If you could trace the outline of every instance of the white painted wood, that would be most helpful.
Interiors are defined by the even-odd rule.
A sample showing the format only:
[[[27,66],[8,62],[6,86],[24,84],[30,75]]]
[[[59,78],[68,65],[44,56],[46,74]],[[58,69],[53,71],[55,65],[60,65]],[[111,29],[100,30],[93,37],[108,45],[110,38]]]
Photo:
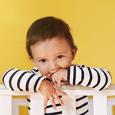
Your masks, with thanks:
[[[112,106],[114,106],[110,104],[110,101],[108,104],[107,115],[113,115],[112,112],[113,114]]]
[[[93,108],[94,112],[93,110],[94,114],[95,115],[103,115],[101,114],[106,115],[107,115],[107,97],[105,96],[93,96]]]
[[[13,99],[13,115],[19,115],[19,106],[27,106],[27,101],[24,99],[19,98],[17,99]],[[107,111],[108,109],[108,114],[106,115],[113,115],[112,112],[112,106],[115,106],[115,99],[113,98],[109,99],[108,98],[108,102],[107,106],[108,104],[108,108]],[[89,99],[89,115],[93,115],[93,104],[92,99],[93,98]]]
[[[62,108],[63,108],[63,113],[62,111],[63,115],[76,115],[76,108],[75,104],[76,100],[75,102],[76,98],[76,96],[64,96],[63,98],[64,104]],[[68,107],[68,105],[69,105],[69,106]]]
[[[5,96],[1,95],[0,96],[0,115],[12,115],[12,96],[6,95]]]
[[[110,87],[105,90],[101,91],[97,91],[91,88],[89,88],[78,86],[71,86],[67,85],[69,86],[64,86],[60,89],[66,92],[71,98],[71,99],[75,99],[72,97],[75,97],[77,95],[84,95],[91,96],[95,97],[93,99],[94,115],[107,115],[107,96],[115,96],[115,85],[111,85]],[[0,86],[0,115],[6,115],[8,114],[6,113],[10,113],[8,115],[13,115],[12,114],[12,107],[11,102],[12,104],[12,99],[11,97],[15,95],[22,96],[26,95],[27,96],[31,96],[31,108],[32,108],[30,112],[31,114],[32,115],[38,115],[39,112],[39,115],[44,115],[43,99],[38,91],[37,93],[31,92],[14,92],[9,90],[5,88]],[[64,115],[68,115],[68,113],[70,112],[71,115],[74,115],[74,107],[73,109],[71,105],[72,100],[69,102],[67,101],[68,108],[66,105],[64,108],[64,112],[65,112]],[[66,111],[65,110],[69,110],[69,109],[71,110],[68,112]],[[110,112],[110,107],[109,110]],[[7,108],[7,112],[6,111]]]
[[[27,101],[24,99],[19,98],[17,99],[13,99],[13,115],[19,115],[19,107],[22,106],[27,106]],[[109,99],[108,100],[108,107],[107,111],[108,109],[108,114],[106,115],[113,115],[112,110],[112,106],[115,106],[115,99],[113,98]],[[89,99],[89,115],[93,115],[93,103],[92,99],[93,98]]]
[[[107,89],[100,91],[98,91],[92,88],[80,86],[75,86],[65,85],[60,88],[60,89],[64,91],[69,95],[80,95],[95,96],[95,95],[102,96],[115,96],[115,85],[110,85]]]
[[[112,107],[115,106],[115,97],[114,97],[110,99],[108,99],[108,114],[106,115],[114,115],[113,112]]]
[[[30,106],[31,106],[30,115],[38,115],[39,114],[40,115],[44,115],[44,110],[43,97],[39,94],[35,94],[31,95],[30,99],[31,97],[31,101]]]
[[[16,98],[14,99],[13,100],[13,106],[12,104],[13,108],[13,115],[20,115],[19,112],[20,106],[28,106],[27,100],[25,99],[20,98]]]
[[[92,96],[96,95],[101,96],[115,96],[115,85],[112,85],[110,86],[106,89],[101,91],[97,91],[92,88],[85,87],[81,86],[74,86],[66,85],[60,88],[63,92],[64,91],[69,95],[83,95]],[[36,93],[32,92],[28,92],[24,91],[26,92],[21,92],[11,91],[7,89],[4,87],[2,88],[0,88],[0,95],[16,95],[14,96],[18,95],[17,96],[25,95],[29,96],[27,95],[32,95]]]
[[[88,106],[89,111],[88,115],[93,115],[93,100],[92,99],[88,99],[89,107]],[[108,115],[109,115],[109,114],[108,113]]]

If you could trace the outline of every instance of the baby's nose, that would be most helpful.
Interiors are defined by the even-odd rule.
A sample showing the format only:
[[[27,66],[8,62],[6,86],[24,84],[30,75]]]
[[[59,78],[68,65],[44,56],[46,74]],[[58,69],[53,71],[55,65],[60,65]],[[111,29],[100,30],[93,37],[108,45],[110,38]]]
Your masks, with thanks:
[[[50,62],[49,69],[49,70],[51,73],[55,73],[57,70],[59,68],[57,63],[55,62]]]

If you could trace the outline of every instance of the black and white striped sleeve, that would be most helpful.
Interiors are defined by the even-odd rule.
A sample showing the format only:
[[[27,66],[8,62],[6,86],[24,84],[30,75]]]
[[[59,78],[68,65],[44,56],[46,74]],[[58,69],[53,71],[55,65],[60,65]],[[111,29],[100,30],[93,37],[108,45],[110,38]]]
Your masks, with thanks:
[[[70,66],[68,69],[68,77],[67,75],[68,81],[71,83],[69,84],[76,85],[80,85],[88,87],[95,88],[97,90],[102,90],[108,87],[111,83],[111,76],[109,72],[105,69],[97,68],[89,67],[83,66],[85,65],[81,66],[73,65],[74,66]]]
[[[25,70],[21,70],[13,68],[8,70],[4,73],[3,78],[3,80],[2,78],[4,84],[6,87],[7,88],[13,91],[26,91],[37,92],[42,81],[42,80],[46,78],[46,77],[43,76],[39,73],[37,74],[32,71]]]

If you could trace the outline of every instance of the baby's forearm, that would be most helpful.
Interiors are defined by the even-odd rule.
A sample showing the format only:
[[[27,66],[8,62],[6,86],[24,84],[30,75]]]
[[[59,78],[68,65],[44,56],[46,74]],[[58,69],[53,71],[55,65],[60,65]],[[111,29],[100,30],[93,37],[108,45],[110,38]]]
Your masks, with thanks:
[[[82,66],[72,65],[74,66],[70,66],[68,69],[68,77],[67,77],[70,84],[75,85],[79,85],[95,88],[97,90],[102,90],[108,87],[111,83],[111,76],[109,72],[105,69],[90,67]]]
[[[36,74],[31,71],[27,70],[21,70],[13,68],[8,70],[4,73],[3,78],[3,82],[6,87],[11,90],[16,91],[30,91],[34,92],[38,91],[40,85],[43,79],[45,79],[45,77],[44,77],[39,74],[36,75]]]

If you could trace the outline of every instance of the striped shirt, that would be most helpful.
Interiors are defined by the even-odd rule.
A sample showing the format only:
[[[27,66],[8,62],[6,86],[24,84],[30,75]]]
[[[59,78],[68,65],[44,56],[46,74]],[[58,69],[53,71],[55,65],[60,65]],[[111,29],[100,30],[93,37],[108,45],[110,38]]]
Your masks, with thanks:
[[[104,89],[108,87],[110,85],[111,81],[111,76],[109,72],[105,69],[93,67],[89,67],[82,65],[81,66],[77,65],[73,65],[69,67],[67,71],[68,71],[67,79],[70,84],[73,85],[79,85],[87,87],[90,87],[95,89],[99,91]],[[3,82],[5,86],[9,89],[13,91],[26,91],[37,92],[42,81],[42,80],[46,79],[46,77],[41,75],[40,71],[36,68],[34,68],[31,70],[21,70],[14,68],[13,68],[6,71],[3,76]],[[88,97],[86,96],[76,96],[75,103],[76,101],[76,115],[88,115]],[[49,100],[46,107],[46,110],[45,115],[58,115],[62,114],[62,108],[61,106],[57,101],[56,105],[56,109],[54,109],[52,105]],[[28,108],[30,111],[30,98],[27,98],[28,103]],[[62,96],[59,97],[62,98]]]

